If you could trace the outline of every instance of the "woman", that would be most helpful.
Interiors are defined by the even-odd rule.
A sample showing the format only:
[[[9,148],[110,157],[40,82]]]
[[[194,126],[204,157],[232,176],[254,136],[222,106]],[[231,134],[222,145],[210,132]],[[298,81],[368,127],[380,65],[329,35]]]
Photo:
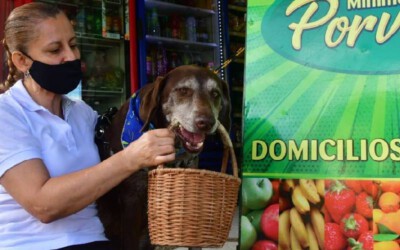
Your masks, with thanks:
[[[0,249],[57,249],[67,247],[66,249],[110,249],[94,204],[98,198],[136,171],[145,167],[158,165],[175,159],[174,148],[174,134],[166,129],[151,130],[121,151],[101,163],[94,140],[94,129],[98,114],[82,101],[70,100],[64,95],[74,89],[81,81],[80,54],[72,25],[64,13],[54,6],[41,3],[30,3],[14,9],[6,21],[4,45],[8,55],[9,75],[6,82],[1,86],[6,92],[0,96]]]

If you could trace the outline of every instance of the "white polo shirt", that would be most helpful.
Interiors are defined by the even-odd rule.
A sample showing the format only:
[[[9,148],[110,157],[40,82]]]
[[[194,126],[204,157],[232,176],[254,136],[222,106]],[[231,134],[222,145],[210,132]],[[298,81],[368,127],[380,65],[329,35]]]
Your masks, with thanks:
[[[52,177],[63,175],[95,165],[100,161],[97,148],[94,142],[94,131],[97,118],[97,114],[90,106],[79,100],[72,100],[64,96],[63,103],[64,120],[52,114],[48,110],[34,102],[20,80],[6,92],[0,95],[0,176],[17,164],[23,161],[35,158],[42,159]],[[26,250],[45,249],[53,249],[76,244],[81,244],[105,239],[103,226],[97,216],[97,211],[94,204],[72,215],[48,224],[43,224],[24,210],[7,192],[0,184],[0,249]]]

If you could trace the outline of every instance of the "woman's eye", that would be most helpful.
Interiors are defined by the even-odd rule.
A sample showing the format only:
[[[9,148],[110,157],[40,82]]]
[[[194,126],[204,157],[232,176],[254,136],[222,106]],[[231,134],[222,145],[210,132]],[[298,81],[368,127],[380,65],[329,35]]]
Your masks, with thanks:
[[[61,50],[59,49],[53,49],[55,50],[51,50],[50,53],[56,54]]]

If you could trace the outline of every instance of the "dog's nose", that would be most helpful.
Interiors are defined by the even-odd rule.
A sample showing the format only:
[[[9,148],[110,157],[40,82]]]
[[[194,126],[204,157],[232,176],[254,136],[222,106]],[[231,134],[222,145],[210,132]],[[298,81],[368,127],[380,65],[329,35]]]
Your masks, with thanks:
[[[198,129],[202,131],[206,131],[210,130],[215,122],[215,119],[211,117],[201,116],[197,116],[199,117],[195,118],[195,123]]]

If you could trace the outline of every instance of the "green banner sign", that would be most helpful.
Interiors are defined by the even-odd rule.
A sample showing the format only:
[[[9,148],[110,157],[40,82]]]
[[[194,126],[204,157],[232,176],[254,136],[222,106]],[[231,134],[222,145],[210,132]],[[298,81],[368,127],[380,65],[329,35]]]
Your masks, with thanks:
[[[249,0],[247,18],[244,117],[244,148],[243,175],[276,178],[385,178],[398,176],[400,172],[400,69],[399,49],[400,41],[400,2],[388,0],[354,0],[340,1],[336,0],[318,1],[309,0],[281,1]]]

